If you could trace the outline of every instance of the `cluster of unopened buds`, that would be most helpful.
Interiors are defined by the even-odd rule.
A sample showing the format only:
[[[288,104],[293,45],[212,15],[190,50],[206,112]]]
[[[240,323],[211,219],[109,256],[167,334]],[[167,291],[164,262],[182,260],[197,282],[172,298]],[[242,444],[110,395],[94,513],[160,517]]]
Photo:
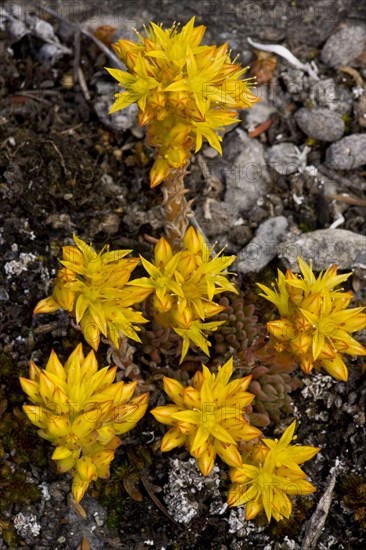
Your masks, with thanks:
[[[152,22],[146,32],[146,37],[137,32],[139,43],[121,39],[114,45],[114,49],[129,71],[123,71],[116,69],[107,69],[125,90],[117,94],[117,98],[110,110],[111,113],[124,108],[133,103],[137,103],[139,110],[138,118],[140,125],[147,126],[147,143],[156,148],[156,158],[150,176],[152,188],[156,186],[169,176],[172,170],[183,167],[190,158],[192,148],[199,152],[204,139],[221,153],[221,137],[217,131],[237,121],[237,110],[253,106],[260,99],[250,91],[250,81],[238,80],[247,70],[231,60],[227,43],[219,47],[201,45],[205,30],[203,25],[194,28],[194,17],[179,31],[179,25],[175,24],[167,30]]]
[[[282,319],[268,322],[267,327],[273,339],[275,347],[280,351],[285,350],[291,353],[307,375],[315,368],[323,368],[332,376],[338,380],[347,381],[348,377],[348,371],[343,359],[343,354],[366,356],[366,348],[354,339],[350,333],[366,328],[366,314],[362,313],[363,307],[347,309],[352,299],[352,293],[334,288],[348,279],[351,273],[337,275],[337,266],[334,265],[316,278],[311,267],[299,256],[298,261],[302,276],[295,275],[291,270],[287,270],[286,275],[279,271],[276,288],[271,289],[261,284],[257,284],[263,292],[261,295],[274,304],[278,309]]]
[[[56,461],[58,472],[73,471],[72,491],[76,501],[80,502],[90,483],[98,478],[109,478],[109,465],[114,457],[115,449],[122,443],[118,436],[131,430],[144,415],[148,404],[148,393],[133,397],[138,382],[115,382],[117,367],[105,367],[99,370],[94,352],[90,351],[87,357],[84,357],[81,343],[79,344],[63,366],[53,350],[44,370],[42,370],[31,361],[29,379],[20,378],[21,385],[32,404],[23,407],[30,421],[39,428],[38,434],[56,447],[51,458]]]
[[[80,328],[87,343],[96,351],[103,335],[110,345],[118,349],[127,337],[139,343],[140,325],[148,322],[146,312],[151,310],[158,325],[172,329],[182,340],[181,363],[192,345],[210,356],[210,346],[207,331],[216,331],[225,320],[210,320],[225,309],[217,297],[224,292],[238,293],[227,271],[235,259],[209,247],[203,235],[192,227],[183,231],[178,227],[174,244],[162,236],[156,244],[152,261],[140,257],[147,276],[133,279],[132,274],[141,260],[129,256],[132,250],[110,251],[107,246],[99,252],[75,235],[73,245],[64,246],[52,295],[36,304],[35,313],[49,313],[61,309],[68,311]],[[129,71],[108,69],[123,87],[110,111],[117,111],[137,101],[140,125],[147,125],[147,142],[155,148],[155,161],[151,171],[151,186],[157,185],[185,166],[194,149],[198,152],[204,139],[221,153],[221,129],[235,121],[236,110],[252,106],[258,99],[250,90],[248,82],[239,79],[246,71],[232,61],[226,44],[219,47],[201,45],[205,27],[195,27],[192,19],[179,31],[177,24],[166,30],[152,22],[144,37],[138,33],[139,43],[121,40],[114,47]],[[232,469],[228,503],[233,506],[246,504],[246,518],[251,519],[264,510],[268,520],[288,518],[292,510],[291,495],[312,493],[314,489],[299,465],[313,457],[319,448],[293,445],[295,422],[288,427],[279,441],[263,438],[261,431],[250,425],[248,414],[255,395],[247,391],[252,377],[233,378],[233,361],[231,357],[216,373],[203,365],[195,374],[191,385],[184,386],[173,378],[164,377],[164,390],[173,403],[157,407],[151,411],[156,420],[169,428],[162,439],[161,449],[164,453],[182,445],[195,458],[202,475],[207,476],[212,470],[217,456]],[[29,379],[21,378],[21,383],[32,404],[23,406],[27,416],[39,429],[39,434],[55,446],[52,457],[60,472],[72,472],[72,490],[77,502],[81,500],[91,482],[109,476],[109,467],[120,441],[119,436],[131,430],[144,415],[148,404],[148,394],[139,392],[138,382],[115,381],[117,367],[99,369],[93,350],[85,357],[80,343],[63,365],[53,351],[44,371],[31,362]],[[267,324],[276,349],[289,351],[307,374],[319,365],[340,380],[347,380],[347,370],[342,359],[342,354],[365,355],[366,350],[349,334],[364,327],[366,318],[361,308],[347,309],[352,295],[334,288],[350,275],[338,275],[335,266],[315,278],[310,265],[299,259],[302,278],[290,272],[278,275],[277,290],[260,285],[262,295],[278,307],[282,319]],[[175,197],[184,195],[184,188],[177,189],[179,179],[172,179],[170,213],[184,207]]]
[[[62,250],[61,268],[57,275],[52,296],[39,301],[33,313],[47,313],[62,309],[70,312],[80,326],[86,340],[94,349],[98,349],[101,334],[106,336],[118,349],[122,335],[140,342],[138,332],[141,328],[136,324],[148,322],[140,311],[136,311],[133,307],[153,294],[154,316],[161,326],[167,326],[173,329],[183,340],[181,361],[186,354],[191,341],[208,355],[210,343],[203,330],[215,330],[223,323],[219,321],[208,323],[204,321],[225,309],[213,301],[214,296],[225,291],[237,292],[234,285],[228,281],[226,269],[234,260],[236,256],[224,256],[220,253],[211,259],[211,252],[201,234],[190,226],[184,237],[182,250],[174,255],[168,242],[163,237],[156,243],[153,264],[141,256],[141,262],[150,276],[137,279],[130,280],[131,273],[139,262],[139,258],[124,258],[132,250],[121,250],[111,251],[104,249],[98,254],[92,247],[74,235],[75,246],[65,246]]]

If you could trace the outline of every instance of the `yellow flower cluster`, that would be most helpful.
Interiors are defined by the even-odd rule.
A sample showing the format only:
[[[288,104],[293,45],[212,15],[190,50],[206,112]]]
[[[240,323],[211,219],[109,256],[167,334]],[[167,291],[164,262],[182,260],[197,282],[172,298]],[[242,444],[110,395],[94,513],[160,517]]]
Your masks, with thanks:
[[[261,284],[257,284],[263,292],[262,296],[276,305],[281,316],[280,320],[268,322],[267,327],[275,343],[275,347],[279,351],[286,350],[292,354],[306,374],[310,373],[313,368],[322,367],[334,378],[344,381],[348,380],[348,370],[342,358],[342,354],[359,355],[366,355],[366,349],[349,334],[362,329],[366,327],[366,316],[363,312],[363,307],[346,309],[352,299],[352,292],[342,292],[342,288],[335,291],[335,287],[346,280],[351,274],[337,275],[337,267],[334,265],[316,278],[310,266],[299,256],[298,260],[302,276],[298,276],[289,270],[284,274],[278,271],[277,289],[271,289]]]
[[[224,256],[219,253],[213,258],[202,235],[191,226],[184,235],[183,250],[174,255],[169,243],[162,237],[155,247],[155,254],[153,263],[141,258],[143,265],[150,276],[141,278],[130,282],[131,286],[136,285],[154,294],[153,303],[155,317],[161,326],[172,328],[183,340],[181,360],[183,360],[192,341],[209,356],[209,343],[202,330],[216,330],[223,322],[202,322],[223,310],[224,306],[217,305],[213,300],[214,296],[224,291],[237,292],[233,284],[228,281],[223,271],[234,262],[235,256]]]
[[[131,430],[147,411],[148,393],[132,398],[137,382],[125,383],[121,381],[114,384],[117,367],[99,369],[93,350],[85,359],[80,343],[70,356],[63,367],[55,352],[52,352],[45,369],[41,370],[31,360],[30,367],[30,379],[20,378],[22,387],[32,403],[23,407],[30,421],[39,428],[38,434],[52,443],[56,447],[51,457],[56,461],[59,472],[73,471],[72,491],[77,502],[82,499],[91,481],[109,477],[109,466],[114,457],[114,452],[121,440],[116,436]]]
[[[277,521],[289,517],[292,511],[292,504],[289,496],[310,494],[316,490],[314,486],[305,479],[306,475],[301,469],[299,465],[313,457],[320,449],[311,446],[289,445],[294,437],[296,422],[294,421],[285,431],[279,440],[264,439],[252,447],[248,452],[243,455],[243,463],[240,467],[232,469],[230,476],[233,483],[228,494],[228,503],[231,507],[246,504],[246,520],[254,519],[263,509],[269,522],[272,516]]]
[[[115,51],[125,64],[129,72],[113,69],[107,69],[124,90],[116,95],[117,99],[111,108],[110,113],[124,108],[136,102],[139,108],[139,125],[147,125],[147,142],[157,148],[157,157],[151,172],[151,187],[156,186],[166,178],[172,170],[183,167],[191,156],[191,150],[194,146],[196,153],[201,147],[204,138],[221,153],[221,137],[217,132],[236,121],[236,109],[242,109],[253,106],[259,99],[251,92],[248,81],[238,80],[247,70],[231,61],[227,43],[219,47],[204,45],[200,45],[205,32],[205,26],[194,27],[194,17],[179,31],[176,24],[167,30],[151,22],[145,38],[137,32],[140,43],[120,39],[114,46]]]
[[[251,440],[261,435],[260,431],[250,425],[244,416],[246,407],[253,401],[254,395],[246,391],[251,380],[251,375],[229,382],[233,370],[232,357],[226,364],[219,368],[217,376],[210,372],[208,368],[203,365],[203,372],[196,371],[193,381],[193,386],[185,387],[176,380],[164,376],[164,390],[174,403],[156,408],[151,411],[158,422],[172,426],[163,437],[160,449],[164,452],[185,444],[191,455],[197,459],[198,466],[202,474],[206,476],[210,473],[214,465],[216,454],[230,466],[240,467],[242,463],[238,447],[238,442]]]
[[[109,338],[118,349],[121,333],[136,341],[140,341],[136,331],[141,330],[133,323],[147,323],[142,314],[134,310],[131,306],[144,300],[150,292],[136,286],[132,288],[128,286],[129,277],[139,262],[137,258],[125,258],[132,250],[119,250],[111,251],[103,249],[99,254],[89,245],[74,235],[75,246],[64,246],[62,250],[62,258],[60,262],[64,267],[58,271],[52,296],[41,300],[35,308],[34,313],[48,313],[62,308],[72,313],[83,332],[85,339],[93,349],[98,350],[101,334]]]

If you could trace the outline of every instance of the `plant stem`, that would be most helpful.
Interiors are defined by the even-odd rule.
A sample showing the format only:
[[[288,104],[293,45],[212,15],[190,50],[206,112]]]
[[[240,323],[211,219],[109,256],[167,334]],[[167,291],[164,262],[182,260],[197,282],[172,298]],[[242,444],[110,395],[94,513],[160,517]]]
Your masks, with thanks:
[[[165,209],[165,231],[169,242],[174,252],[181,250],[183,238],[189,223],[189,218],[192,214],[190,208],[192,200],[187,202],[185,198],[187,191],[184,186],[184,176],[188,173],[185,165],[185,167],[172,171],[171,175],[163,182],[162,187],[164,198],[163,205]]]

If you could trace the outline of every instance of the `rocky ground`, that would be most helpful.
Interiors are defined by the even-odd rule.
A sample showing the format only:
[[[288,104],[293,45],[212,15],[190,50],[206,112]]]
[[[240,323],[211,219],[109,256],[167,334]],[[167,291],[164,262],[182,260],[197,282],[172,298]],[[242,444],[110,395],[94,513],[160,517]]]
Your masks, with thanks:
[[[29,2],[0,4],[0,177],[1,211],[0,337],[0,548],[73,549],[208,549],[360,549],[366,543],[365,414],[366,389],[364,360],[350,361],[350,381],[341,384],[320,373],[308,379],[296,373],[299,388],[291,394],[300,443],[321,446],[321,452],[305,468],[318,490],[313,496],[298,500],[292,520],[266,526],[260,521],[244,522],[242,509],[228,509],[225,504],[228,480],[225,468],[218,469],[207,479],[201,477],[194,463],[183,450],[162,456],[159,450],[161,431],[149,414],[124,440],[112,466],[111,481],[94,485],[78,509],[70,503],[68,477],[57,475],[50,459],[50,446],[39,438],[20,410],[24,400],[17,377],[26,373],[29,357],[44,366],[52,347],[65,358],[82,338],[63,313],[33,318],[32,311],[38,300],[49,294],[60,248],[74,233],[100,247],[109,241],[111,248],[132,248],[137,253],[151,254],[151,247],[143,234],[159,237],[163,232],[160,189],[150,190],[147,183],[153,152],[144,145],[144,131],[136,125],[134,107],[109,117],[106,113],[117,88],[103,68],[112,62],[89,36],[131,38],[132,29],[152,20],[169,24],[176,20],[185,22],[193,15],[207,27],[207,43],[227,41],[244,64],[250,64],[259,83],[257,92],[263,100],[253,110],[241,113],[241,121],[225,135],[223,159],[207,146],[194,158],[187,181],[196,219],[208,237],[237,255],[238,283],[247,303],[253,303],[262,324],[272,315],[254,289],[255,280],[270,281],[277,267],[295,266],[296,254],[311,259],[319,270],[336,261],[341,270],[354,271],[349,285],[358,304],[365,303],[366,253],[366,57],[365,4],[352,0],[281,2],[182,1],[120,2],[110,0],[102,5],[87,3],[46,3],[54,15]],[[187,380],[195,363],[193,354],[183,373],[177,372],[174,356],[154,353],[149,346],[136,350],[134,360],[151,392],[151,406],[161,397],[159,381],[164,373]],[[264,428],[266,434],[280,434],[291,418],[284,412],[279,423]],[[256,42],[271,45],[264,60],[248,42],[248,36]],[[102,363],[109,346],[104,344],[99,354]],[[101,25],[111,25],[116,31],[101,32]]]

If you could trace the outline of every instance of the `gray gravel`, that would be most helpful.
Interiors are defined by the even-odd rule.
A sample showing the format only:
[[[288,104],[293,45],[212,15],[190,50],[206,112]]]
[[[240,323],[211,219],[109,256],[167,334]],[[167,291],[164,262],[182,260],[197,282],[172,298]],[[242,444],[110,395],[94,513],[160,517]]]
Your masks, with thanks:
[[[353,60],[362,52],[365,47],[366,39],[366,31],[364,26],[358,25],[347,24],[329,37],[324,46],[321,53],[321,60],[330,67],[337,67],[348,64]]]
[[[326,152],[326,165],[330,168],[338,170],[350,170],[361,166],[366,163],[366,134],[352,134],[331,145]]]
[[[284,243],[279,245],[279,255],[284,261],[287,267],[296,272],[299,272],[297,256],[301,256],[306,261],[312,260],[314,270],[319,271],[326,269],[332,264],[337,264],[340,270],[351,270],[355,264],[360,252],[366,250],[366,236],[343,229],[333,229],[329,228],[315,231],[291,238]]]
[[[269,175],[264,156],[264,147],[259,141],[248,138],[247,134],[242,130],[238,128],[241,144],[241,152],[232,165],[226,167],[225,170],[227,188],[225,196],[225,201],[237,211],[246,211],[251,208],[257,203],[258,199],[266,194],[269,181]]]
[[[312,109],[302,108],[297,111],[294,116],[297,123],[301,130],[308,136],[318,140],[330,142],[338,141],[343,136],[345,128],[345,124],[340,115],[328,109],[319,107]]]
[[[277,254],[278,246],[283,239],[288,227],[288,220],[283,216],[278,216],[273,218],[270,218],[260,225],[255,236],[251,241],[244,249],[240,251],[237,257],[236,266],[237,270],[241,273],[258,272],[268,264]]]
[[[137,125],[136,121],[138,109],[136,104],[133,104],[124,109],[109,115],[108,112],[111,106],[111,99],[120,90],[112,83],[99,82],[96,87],[99,95],[97,97],[94,104],[95,111],[100,121],[107,127],[116,132],[123,132]]]

